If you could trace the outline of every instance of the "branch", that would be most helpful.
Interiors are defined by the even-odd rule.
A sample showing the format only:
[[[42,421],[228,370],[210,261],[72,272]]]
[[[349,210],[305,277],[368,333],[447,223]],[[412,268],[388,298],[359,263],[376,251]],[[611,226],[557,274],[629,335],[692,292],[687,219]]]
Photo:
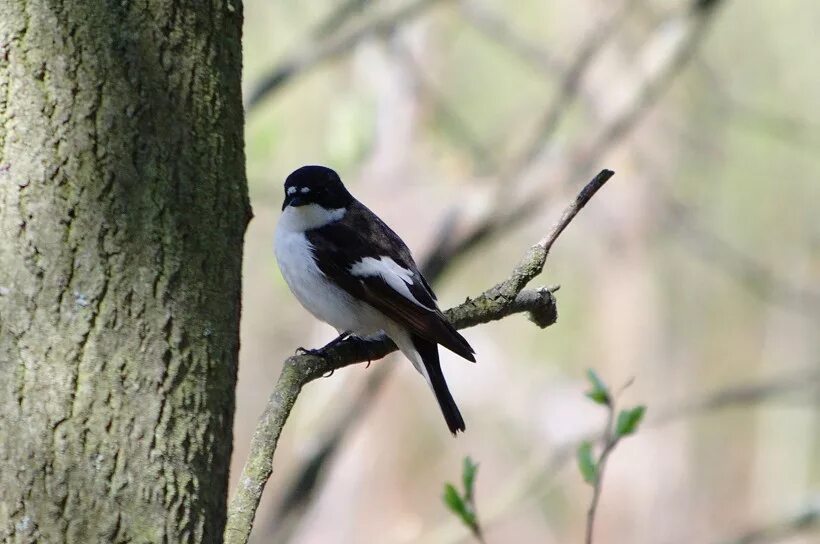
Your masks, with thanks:
[[[462,0],[459,7],[461,16],[478,30],[498,44],[504,46],[521,59],[540,71],[547,74],[560,73],[563,69],[562,63],[543,49],[523,38],[499,15],[489,10],[486,6],[467,0]]]
[[[511,163],[511,171],[517,175],[524,173],[528,167],[536,162],[544,145],[552,139],[563,119],[569,112],[581,89],[580,84],[593,61],[625,21],[627,16],[636,3],[636,0],[626,0],[603,19],[594,30],[590,32],[579,46],[573,60],[564,72],[558,92],[545,112],[537,123],[531,145],[527,146]],[[509,176],[503,175],[502,180]]]
[[[732,407],[758,405],[776,398],[799,392],[810,392],[812,398],[816,398],[816,392],[820,391],[820,365],[813,365],[790,373],[748,383],[730,385],[709,393],[676,403],[662,410],[655,409],[644,424],[644,429],[656,428],[690,418],[714,413]],[[483,518],[485,525],[491,525],[520,503],[524,498],[540,489],[546,488],[549,481],[572,459],[574,454],[583,442],[599,439],[599,432],[556,446],[547,458],[539,451],[532,456],[532,461],[523,463],[520,471],[508,477],[508,483],[494,493],[496,501],[485,507]],[[425,542],[448,543],[460,541],[459,533],[448,524],[444,524],[424,535],[418,541]]]
[[[604,433],[604,446],[596,466],[593,484],[593,495],[589,505],[586,518],[585,537],[585,544],[593,544],[594,524],[603,484],[603,477],[609,456],[614,449],[618,441],[613,435],[612,428],[614,421],[614,416],[615,410],[611,403],[607,407],[608,411],[607,416],[606,427]]]
[[[554,135],[581,89],[580,83],[593,61],[625,19],[626,15],[634,4],[634,0],[626,0],[612,12],[601,18],[595,29],[585,36],[574,57],[567,67],[562,69],[562,76],[557,94],[553,97],[538,121],[526,145],[501,169],[496,174],[499,192],[509,193],[511,185],[520,184],[524,175],[540,157],[541,150]],[[465,255],[488,238],[510,229],[539,209],[540,199],[526,199],[510,207],[509,199],[499,194],[495,200],[499,204],[486,210],[481,218],[459,238],[454,239],[450,236],[440,237],[437,245],[433,248],[429,262],[429,271],[439,274],[445,264]],[[499,22],[487,24],[488,17],[486,12],[473,10],[468,2],[462,5],[475,23],[482,24],[484,29],[493,32],[498,36],[506,36],[511,32]],[[571,177],[576,178],[583,174],[578,171]],[[514,51],[519,52],[520,47],[513,46]]]
[[[366,38],[374,34],[381,34],[406,21],[419,15],[439,0],[414,0],[390,13],[380,15],[369,21],[365,21],[343,35],[333,35],[327,40],[316,46],[288,56],[283,60],[256,84],[246,100],[246,111],[250,111],[271,94],[277,91],[292,79],[325,62],[345,55]]]
[[[338,3],[335,7],[328,15],[317,24],[311,34],[313,38],[318,40],[324,39],[326,35],[331,34],[335,32],[346,24],[349,20],[362,11],[371,3],[371,0],[345,0]]]
[[[563,70],[563,75],[559,90],[547,107],[528,142],[506,165],[495,173],[499,193],[495,199],[498,204],[485,211],[481,218],[465,233],[455,240],[452,236],[454,229],[450,229],[448,235],[438,237],[438,244],[432,248],[427,265],[427,272],[434,275],[440,274],[446,264],[465,255],[485,240],[518,224],[540,207],[535,199],[513,206],[511,211],[503,209],[509,204],[509,199],[500,193],[509,193],[512,187],[520,183],[522,177],[538,158],[540,150],[553,135],[580,90],[580,81],[596,55],[613,35],[616,28],[621,23],[633,0],[628,1],[613,14],[605,17],[595,30],[585,37],[569,67]],[[487,16],[483,10],[476,11],[469,3],[463,3],[462,8],[473,17],[475,21],[486,26]],[[505,36],[511,32],[499,22],[493,22],[492,27],[499,33]]]
[[[797,391],[809,391],[816,390],[820,393],[820,366],[802,369],[795,372],[759,381],[728,386],[703,396],[679,403],[663,411],[656,411],[656,417],[650,418],[648,425],[657,426],[685,418],[712,412],[734,406],[750,406]]]
[[[820,290],[796,283],[790,279],[782,276],[756,258],[744,252],[716,233],[707,228],[695,218],[688,206],[678,200],[673,195],[664,190],[659,193],[668,212],[664,216],[669,226],[684,234],[677,238],[706,263],[712,266],[720,268],[737,280],[739,284],[764,301],[793,309],[810,317],[820,316]]]
[[[302,518],[312,502],[316,490],[325,472],[325,468],[341,446],[349,430],[367,410],[391,372],[395,365],[378,365],[369,375],[362,389],[353,396],[354,400],[332,424],[330,430],[322,440],[321,444],[305,459],[301,462],[292,479],[282,494],[282,498],[269,522],[270,541],[283,544],[290,541]]]
[[[590,144],[574,152],[567,153],[557,169],[563,173],[560,185],[565,185],[587,172],[591,165],[625,137],[649,109],[663,94],[675,78],[687,64],[705,37],[708,25],[722,0],[693,0],[688,11],[674,20],[661,23],[655,33],[657,38],[647,48],[656,47],[669,33],[670,22],[683,27],[674,45],[666,48],[667,54],[655,64],[649,72],[642,76],[636,90],[616,114],[604,122]],[[451,254],[461,256],[468,253],[487,238],[501,234],[518,225],[539,210],[544,195],[530,194],[515,204],[509,206],[509,199],[505,200],[506,208],[488,211],[457,239],[444,239],[435,250],[444,255]],[[578,83],[585,69],[589,67],[592,54],[605,44],[601,37],[611,36],[616,24],[632,4],[628,0],[621,10],[615,12],[611,19],[602,22],[600,28],[589,37],[573,62],[577,70],[567,70],[562,87],[571,91],[567,97],[560,93],[556,98],[556,103],[566,103],[579,89]],[[538,160],[540,151],[544,144],[542,133],[537,134],[530,147],[522,152],[518,161],[519,167],[524,169]],[[552,134],[553,126],[550,115],[551,107],[540,126],[547,131],[546,136]]]
[[[616,397],[592,369],[588,369],[587,374],[592,388],[584,394],[595,403],[604,406],[607,410],[607,419],[602,438],[603,447],[597,461],[593,459],[591,442],[587,441],[582,442],[577,451],[577,456],[579,468],[585,481],[593,486],[593,495],[587,512],[585,538],[585,544],[592,544],[594,531],[595,519],[603,485],[603,478],[609,457],[621,440],[635,432],[644,416],[647,407],[641,405],[619,412],[616,421]],[[621,390],[629,385],[628,382]]]
[[[731,540],[727,540],[722,544],[770,544],[782,541],[798,534],[820,527],[820,497],[814,497],[805,507],[786,518],[770,525],[752,530]]]
[[[388,339],[364,339],[352,338],[327,351],[322,357],[308,354],[292,356],[285,361],[279,379],[258,423],[251,442],[249,454],[233,498],[229,506],[225,535],[226,544],[245,544],[249,537],[255,515],[264,487],[272,472],[272,459],[284,424],[302,388],[308,383],[328,373],[353,364],[380,358],[395,350],[395,345]],[[594,195],[615,173],[609,170],[602,170],[579,194],[567,208],[559,221],[547,236],[529,249],[507,279],[479,295],[444,313],[457,329],[497,320],[516,313],[528,312],[539,327],[551,324],[549,317],[555,315],[555,300],[550,289],[524,290],[525,285],[542,271],[549,251],[560,234]]]
[[[684,67],[691,61],[705,37],[710,24],[718,8],[726,0],[692,0],[686,15],[670,22],[674,25],[680,26],[679,36],[673,47],[669,47],[666,55],[659,61],[645,78],[627,105],[607,123],[583,154],[583,158],[577,161],[577,167],[583,169],[588,167],[588,163],[601,155],[628,132],[645,113],[661,97]],[[667,36],[673,33],[671,24],[662,23],[655,35],[659,50],[666,48],[663,42],[667,41]],[[655,47],[654,43],[648,47]]]
[[[496,170],[495,151],[489,146],[485,145],[458,111],[447,103],[439,89],[435,85],[426,75],[422,66],[417,62],[409,48],[404,45],[401,40],[395,40],[392,45],[393,50],[406,66],[410,75],[414,81],[415,86],[426,95],[435,110],[441,117],[443,121],[443,130],[448,133],[455,142],[459,143],[469,151],[470,158],[478,167],[480,171]]]

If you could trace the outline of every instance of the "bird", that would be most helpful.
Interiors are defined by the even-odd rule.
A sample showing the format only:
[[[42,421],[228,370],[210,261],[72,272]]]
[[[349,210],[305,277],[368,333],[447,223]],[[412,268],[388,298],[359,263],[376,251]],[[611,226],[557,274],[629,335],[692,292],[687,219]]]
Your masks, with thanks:
[[[434,393],[449,430],[453,435],[465,430],[465,422],[450,392],[441,367],[438,349],[440,345],[467,360],[475,363],[475,352],[468,342],[452,325],[438,307],[436,296],[416,264],[405,242],[373,212],[350,193],[334,170],[325,166],[307,165],[294,170],[285,180],[282,212],[276,227],[274,249],[278,266],[289,288],[303,307],[315,317],[335,328],[340,336],[318,350],[302,350],[318,355],[352,335],[364,337],[382,333],[391,339],[424,378]]]

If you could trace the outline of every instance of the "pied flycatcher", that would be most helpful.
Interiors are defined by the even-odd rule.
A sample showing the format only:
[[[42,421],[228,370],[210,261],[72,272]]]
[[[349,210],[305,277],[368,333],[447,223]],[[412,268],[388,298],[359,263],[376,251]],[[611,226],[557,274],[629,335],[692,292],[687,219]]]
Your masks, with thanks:
[[[275,252],[279,267],[289,287],[301,304],[316,317],[336,328],[340,336],[325,347],[338,343],[351,334],[366,336],[383,331],[397,346],[426,380],[434,392],[450,431],[454,434],[465,429],[464,421],[446,383],[439,361],[438,344],[475,363],[474,350],[447,320],[437,306],[435,295],[417,267],[406,244],[377,216],[349,193],[334,170],[320,166],[303,166],[288,176],[285,182],[285,196],[275,236]]]

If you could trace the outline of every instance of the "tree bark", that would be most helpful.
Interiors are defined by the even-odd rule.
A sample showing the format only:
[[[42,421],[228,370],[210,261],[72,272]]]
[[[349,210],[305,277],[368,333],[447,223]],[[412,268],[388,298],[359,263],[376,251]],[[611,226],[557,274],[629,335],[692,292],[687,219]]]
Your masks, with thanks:
[[[0,542],[219,542],[224,528],[238,349],[243,234],[250,215],[244,170],[243,125],[240,84],[242,7],[239,0],[118,2],[97,0],[4,0],[0,5]]]

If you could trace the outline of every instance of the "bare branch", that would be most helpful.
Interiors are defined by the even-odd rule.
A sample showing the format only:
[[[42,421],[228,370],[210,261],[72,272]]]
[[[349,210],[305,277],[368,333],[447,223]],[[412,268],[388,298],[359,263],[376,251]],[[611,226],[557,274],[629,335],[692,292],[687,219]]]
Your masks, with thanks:
[[[768,400],[795,392],[820,390],[820,367],[811,367],[774,377],[747,383],[728,386],[711,393],[685,401],[661,411],[656,411],[655,417],[650,418],[647,424],[653,426],[659,426],[668,422],[676,421],[685,417],[691,417],[735,406],[755,405]]]
[[[326,436],[312,454],[302,462],[284,493],[269,523],[272,533],[270,540],[282,544],[290,541],[300,522],[313,500],[317,487],[329,462],[342,445],[348,430],[361,418],[396,365],[379,365],[369,373],[362,390],[353,395],[354,401],[345,410],[337,420],[332,423]]]
[[[398,25],[421,14],[439,0],[414,0],[392,12],[377,16],[371,20],[361,23],[346,33],[339,35],[333,35],[325,41],[314,47],[302,49],[297,53],[285,58],[254,87],[246,101],[246,110],[250,111],[265,98],[299,75],[327,61],[338,58],[344,55],[369,36],[386,32]]]
[[[820,527],[820,496],[813,499],[801,509],[784,519],[764,527],[757,528],[735,538],[723,542],[723,544],[773,544],[787,539],[791,537]]]
[[[624,138],[648,110],[659,98],[692,57],[705,36],[708,24],[722,0],[693,0],[689,11],[672,22],[681,27],[678,38],[666,53],[640,81],[631,97],[615,115],[603,122],[592,142],[576,152],[567,154],[559,169],[566,173],[558,185],[565,185],[587,172],[595,161]],[[463,256],[487,238],[501,234],[532,216],[540,207],[544,195],[530,194],[518,203],[499,210],[490,210],[456,240],[448,239],[442,241],[435,251],[443,255]],[[573,63],[582,68],[589,65],[590,54],[582,51]],[[604,43],[590,37],[587,47],[594,51]],[[656,32],[659,40],[669,30],[666,22],[661,24]],[[543,140],[536,138],[530,148],[537,151],[543,147]],[[525,149],[521,157],[529,157],[530,163],[538,158],[538,153],[534,151],[529,155]],[[577,82],[564,82],[564,87],[577,93]],[[602,34],[606,36],[611,25],[604,21]],[[541,125],[552,131],[552,122]],[[567,78],[580,78],[569,71]],[[568,100],[559,94],[558,100]],[[615,19],[619,18],[621,12],[616,12]],[[623,9],[629,9],[628,1]],[[526,165],[523,159],[519,164]],[[654,43],[646,47],[655,47]]]
[[[687,15],[672,22],[680,27],[680,35],[674,45],[652,71],[645,78],[627,105],[605,125],[593,142],[585,151],[582,159],[578,161],[578,168],[587,169],[589,162],[600,156],[616,142],[620,141],[644,114],[660,98],[684,67],[688,65],[704,38],[718,6],[723,3],[723,0],[693,0]],[[670,27],[662,22],[657,39],[664,40],[666,34],[671,33]]]
[[[324,39],[326,35],[334,33],[345,25],[349,20],[362,11],[373,1],[371,0],[345,0],[338,3],[330,13],[323,19],[319,22],[311,33],[314,39]]]
[[[224,541],[229,544],[247,543],[264,487],[272,472],[272,459],[284,424],[303,386],[327,373],[356,363],[378,359],[395,350],[395,345],[388,339],[367,340],[355,338],[338,345],[320,356],[307,354],[292,356],[286,360],[269,401],[258,423],[251,442],[248,458],[239,479],[239,483],[229,506]],[[474,299],[470,299],[444,313],[457,329],[497,320],[515,313],[528,312],[541,327],[552,323],[548,318],[555,313],[555,300],[550,289],[523,291],[526,284],[542,271],[547,255],[554,241],[596,192],[615,174],[605,169],[589,183],[568,207],[549,235],[530,248],[508,279],[489,289]]]
[[[811,287],[798,284],[780,275],[754,257],[745,253],[726,240],[697,221],[687,206],[668,193],[662,192],[661,196],[669,213],[664,216],[670,226],[683,234],[677,238],[710,265],[719,267],[736,279],[740,285],[767,302],[784,306],[798,311],[810,317],[820,317],[820,291]]]
[[[536,125],[531,142],[511,163],[509,171],[500,177],[509,180],[509,174],[521,175],[531,165],[535,163],[544,145],[552,139],[562,120],[568,113],[572,104],[578,96],[583,77],[598,54],[611,39],[624,22],[632,7],[636,4],[636,0],[625,0],[614,12],[605,17],[580,45],[573,60],[564,72],[558,92]]]
[[[462,144],[469,152],[471,160],[478,166],[479,170],[488,170],[495,169],[495,162],[494,151],[488,146],[484,144],[465,119],[452,107],[447,103],[439,90],[425,74],[422,66],[417,62],[412,53],[399,39],[392,42],[392,49],[406,65],[410,74],[413,78],[416,87],[428,97],[433,106],[444,120],[444,127],[454,140]]]
[[[492,12],[486,7],[469,0],[462,0],[459,4],[461,14],[464,19],[489,38],[512,51],[517,56],[542,72],[560,74],[564,70],[563,65],[560,61],[541,48],[524,39],[500,16]]]
[[[561,70],[563,76],[557,93],[550,102],[538,122],[527,144],[502,168],[496,172],[498,192],[509,192],[510,187],[520,183],[522,177],[538,159],[545,145],[553,136],[581,89],[580,83],[592,62],[625,19],[635,0],[626,0],[613,12],[605,16],[593,31],[584,38],[569,66]],[[432,273],[439,273],[444,265],[467,254],[485,240],[497,234],[508,230],[533,214],[540,206],[538,199],[525,199],[518,204],[510,206],[508,198],[501,198],[499,194],[498,205],[488,210],[460,238],[440,237],[437,245],[432,249],[427,268]],[[477,22],[487,29],[489,18],[486,11],[474,8],[466,1],[461,7]],[[490,24],[495,32],[503,36],[511,32],[499,21]],[[579,168],[574,174],[582,175]]]

